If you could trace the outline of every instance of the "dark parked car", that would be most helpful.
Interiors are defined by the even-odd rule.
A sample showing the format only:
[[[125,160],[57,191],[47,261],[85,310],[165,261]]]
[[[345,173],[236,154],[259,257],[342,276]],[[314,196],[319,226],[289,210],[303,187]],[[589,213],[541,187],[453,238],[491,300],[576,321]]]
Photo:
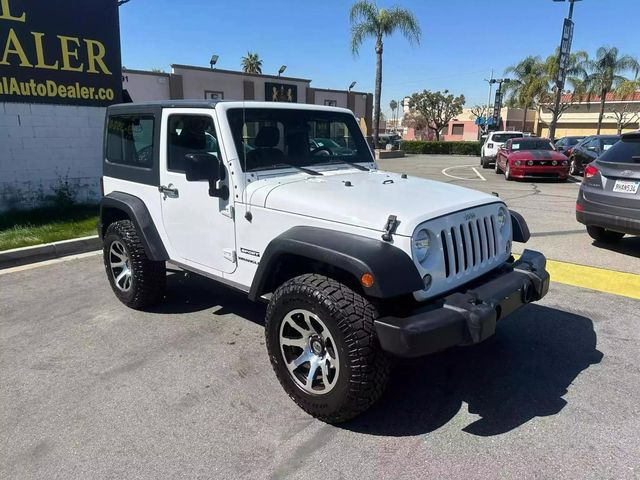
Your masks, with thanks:
[[[570,156],[572,148],[576,146],[579,142],[585,138],[585,136],[566,136],[559,139],[555,142],[555,147],[557,151],[563,153],[568,156]]]
[[[583,180],[579,193],[576,206],[576,219],[586,225],[587,231],[593,239],[603,242],[614,242],[620,240],[625,234],[640,235],[640,131],[622,135],[622,139],[605,152],[595,161],[585,167]]]
[[[586,138],[573,147],[570,156],[570,174],[575,175],[582,174],[585,166],[593,161],[620,140],[620,136],[616,135],[593,135]]]

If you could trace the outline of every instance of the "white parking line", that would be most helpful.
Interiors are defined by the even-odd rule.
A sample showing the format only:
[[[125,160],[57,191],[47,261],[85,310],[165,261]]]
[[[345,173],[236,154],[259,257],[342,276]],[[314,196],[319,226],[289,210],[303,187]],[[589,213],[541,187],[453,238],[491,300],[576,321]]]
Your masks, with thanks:
[[[483,180],[481,181],[486,181],[486,178],[481,175],[479,171],[475,168],[477,167],[472,167],[473,171]]]
[[[441,173],[446,176],[452,178],[460,180],[477,181],[487,181],[474,167],[474,165],[458,165],[454,166],[448,167],[442,170]],[[453,169],[470,168],[474,171],[478,178],[461,177],[448,173],[448,171]]]

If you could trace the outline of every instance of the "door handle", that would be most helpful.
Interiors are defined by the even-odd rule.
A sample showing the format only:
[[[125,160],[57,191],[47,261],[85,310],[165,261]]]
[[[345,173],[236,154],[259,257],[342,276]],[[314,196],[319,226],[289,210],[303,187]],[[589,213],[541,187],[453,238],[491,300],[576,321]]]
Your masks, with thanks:
[[[163,194],[165,197],[173,198],[177,198],[179,197],[179,193],[178,189],[173,186],[173,184],[169,184],[168,186],[162,186],[162,185],[158,187],[159,192]]]

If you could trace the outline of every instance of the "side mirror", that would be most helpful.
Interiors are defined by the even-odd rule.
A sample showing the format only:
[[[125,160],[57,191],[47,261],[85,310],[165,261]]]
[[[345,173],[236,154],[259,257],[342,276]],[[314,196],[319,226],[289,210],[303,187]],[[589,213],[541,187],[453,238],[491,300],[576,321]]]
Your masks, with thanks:
[[[185,155],[185,172],[187,181],[191,182],[204,181],[209,181],[209,195],[213,197],[219,197],[225,200],[229,198],[229,189],[225,184],[220,188],[215,187],[217,182],[226,178],[226,171],[223,164],[216,156],[204,153],[198,154],[189,154]]]

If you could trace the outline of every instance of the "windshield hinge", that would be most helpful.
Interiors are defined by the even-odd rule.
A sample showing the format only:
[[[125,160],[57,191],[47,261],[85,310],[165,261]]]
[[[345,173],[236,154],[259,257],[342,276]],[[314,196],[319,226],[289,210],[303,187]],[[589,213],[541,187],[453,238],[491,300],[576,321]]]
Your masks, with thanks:
[[[233,206],[229,205],[226,208],[221,211],[222,214],[227,217],[233,219],[235,218],[235,210]]]
[[[395,232],[399,223],[395,215],[390,215],[388,218],[386,223],[384,227],[385,232],[382,236],[383,241],[392,241],[392,236]]]

